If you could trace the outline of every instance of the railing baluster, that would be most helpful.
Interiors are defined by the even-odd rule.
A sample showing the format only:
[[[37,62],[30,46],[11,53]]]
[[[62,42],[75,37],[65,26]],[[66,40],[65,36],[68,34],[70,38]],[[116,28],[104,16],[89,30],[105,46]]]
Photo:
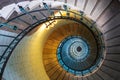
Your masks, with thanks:
[[[0,28],[5,26],[6,27],[7,27],[13,30],[17,30],[18,27],[14,25],[14,26],[7,23],[0,23]]]

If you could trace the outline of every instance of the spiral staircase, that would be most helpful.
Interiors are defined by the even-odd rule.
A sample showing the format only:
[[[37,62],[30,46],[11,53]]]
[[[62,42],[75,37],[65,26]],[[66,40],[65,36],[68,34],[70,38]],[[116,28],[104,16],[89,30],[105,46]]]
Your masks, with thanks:
[[[120,59],[119,61],[120,55],[120,31],[119,33],[120,27],[120,0],[31,0],[4,0],[0,2],[0,80],[120,80]]]

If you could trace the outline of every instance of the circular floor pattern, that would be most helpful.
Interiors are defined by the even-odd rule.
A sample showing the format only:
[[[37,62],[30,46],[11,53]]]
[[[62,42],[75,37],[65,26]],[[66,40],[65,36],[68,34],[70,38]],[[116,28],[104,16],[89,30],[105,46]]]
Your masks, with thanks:
[[[80,77],[91,75],[89,74],[96,72],[98,68],[100,64],[101,64],[103,60],[102,61],[101,55],[104,53],[101,53],[101,49],[100,48],[98,49],[97,47],[100,47],[101,43],[99,46],[98,43],[100,41],[97,42],[94,36],[91,31],[82,24],[77,23],[73,21],[72,20],[70,24],[65,24],[61,27],[59,27],[52,31],[50,35],[48,37],[44,46],[43,53],[43,61],[45,68],[46,72],[51,80],[52,80],[56,79],[61,80],[61,77],[58,75],[62,75],[66,74],[65,78],[68,75],[75,77],[78,76],[76,77],[82,78]]]

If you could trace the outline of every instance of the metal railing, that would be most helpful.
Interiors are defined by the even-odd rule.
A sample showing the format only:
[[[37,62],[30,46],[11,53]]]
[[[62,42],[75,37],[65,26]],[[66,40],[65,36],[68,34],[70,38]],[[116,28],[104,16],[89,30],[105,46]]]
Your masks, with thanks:
[[[23,16],[28,15],[29,17],[29,15],[25,13],[20,15],[16,17],[11,19],[12,20],[7,20],[9,21],[5,23],[10,24],[10,22],[19,21],[27,25],[25,26],[26,28],[24,30],[16,28],[18,29],[16,30],[20,30],[20,32],[13,40],[9,45],[8,43],[8,46],[2,55],[0,55],[0,78],[2,79],[3,74],[6,66],[9,59],[12,54],[13,51],[17,45],[21,40],[24,36],[32,30],[39,25],[48,21],[48,22],[52,20],[63,19],[67,19],[75,21],[84,25],[89,29],[94,36],[95,39],[97,44],[98,44],[97,51],[99,52],[96,52],[100,55],[95,59],[104,59],[104,51],[105,47],[103,38],[101,34],[103,34],[97,29],[96,25],[97,26],[94,21],[89,19],[89,18],[86,17],[84,13],[80,11],[81,12],[68,11],[61,9],[50,9],[53,13],[55,15],[51,15],[52,14],[46,9],[42,9],[40,10],[36,10],[28,12],[27,13],[31,14],[32,17],[35,17],[33,18],[30,19],[35,21],[34,22],[34,23],[31,24],[21,19],[23,18],[20,17],[25,17]],[[38,19],[35,14],[34,16],[33,13],[37,13],[35,12],[40,12],[38,13],[44,17],[39,19]],[[45,11],[47,11],[50,15],[47,16],[48,15],[41,14]],[[58,12],[59,14],[59,16],[56,16],[55,13]],[[101,64],[96,64],[94,65],[99,67],[100,65]],[[49,27],[49,25],[46,25],[46,27]],[[67,14],[64,14],[65,13]]]

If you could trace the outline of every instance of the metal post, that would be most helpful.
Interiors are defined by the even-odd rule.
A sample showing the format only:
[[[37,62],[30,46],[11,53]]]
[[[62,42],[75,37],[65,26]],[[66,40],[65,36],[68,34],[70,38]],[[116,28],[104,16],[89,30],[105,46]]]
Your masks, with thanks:
[[[50,10],[50,8],[47,4],[43,2],[44,8],[48,10],[48,12],[52,15],[54,15],[54,12]]]
[[[22,13],[25,13],[31,16],[32,18],[33,19],[39,20],[36,18],[37,17],[30,14],[30,13],[25,10],[22,6],[18,5],[19,8]]]
[[[80,16],[81,16],[80,20],[84,20],[83,19],[84,12],[82,11],[80,11]]]
[[[68,13],[68,9],[67,5],[63,5],[64,10],[66,11],[66,15],[69,16],[71,14]]]
[[[8,24],[9,23],[0,23],[0,27],[6,26],[7,27],[11,29],[16,30],[18,29],[17,26],[13,26]]]

